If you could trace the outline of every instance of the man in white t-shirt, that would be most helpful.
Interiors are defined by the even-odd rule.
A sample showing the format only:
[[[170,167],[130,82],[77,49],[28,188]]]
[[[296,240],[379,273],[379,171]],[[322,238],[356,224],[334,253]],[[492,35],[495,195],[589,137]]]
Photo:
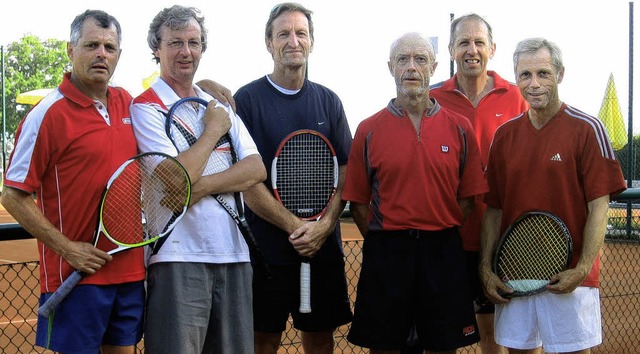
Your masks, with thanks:
[[[244,190],[265,179],[266,171],[254,142],[240,119],[231,109],[212,101],[206,110],[200,110],[199,114],[206,115],[204,132],[193,146],[185,151],[177,151],[164,128],[167,110],[181,98],[197,96],[209,101],[213,99],[192,83],[201,57],[207,46],[207,35],[203,18],[197,9],[176,5],[159,12],[150,25],[148,43],[161,69],[160,77],[150,88],[135,99],[131,109],[134,131],[141,152],[158,151],[173,155],[185,166],[192,180],[192,203],[187,213],[160,247],[155,247],[149,261],[147,316],[145,322],[145,348],[147,353],[220,353],[227,352],[253,354],[252,307],[252,271],[248,248],[233,220],[210,194],[219,194],[223,196],[231,206],[238,208],[230,194]],[[201,169],[212,154],[216,154],[216,143],[228,131],[240,161],[221,173],[203,176]]]

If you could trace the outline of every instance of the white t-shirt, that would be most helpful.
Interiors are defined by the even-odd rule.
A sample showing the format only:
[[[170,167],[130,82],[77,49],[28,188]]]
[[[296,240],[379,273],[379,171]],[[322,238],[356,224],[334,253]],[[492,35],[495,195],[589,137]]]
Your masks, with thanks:
[[[212,196],[207,196],[190,207],[156,254],[151,256],[148,263],[163,262],[233,263],[250,261],[248,248],[234,221]],[[160,152],[175,156],[179,155],[177,150],[165,132],[165,117],[162,106],[144,94],[134,100],[131,109],[131,114],[134,131],[140,152]],[[232,126],[229,132],[239,160],[251,155],[260,153],[241,119],[230,108],[219,105],[228,111]],[[158,79],[150,86],[164,105],[169,108],[181,98],[162,80]],[[233,196],[229,194],[222,195],[230,206],[237,208]],[[194,86],[198,96],[206,100],[212,100],[211,96]],[[204,110],[200,110],[200,114],[204,114]]]

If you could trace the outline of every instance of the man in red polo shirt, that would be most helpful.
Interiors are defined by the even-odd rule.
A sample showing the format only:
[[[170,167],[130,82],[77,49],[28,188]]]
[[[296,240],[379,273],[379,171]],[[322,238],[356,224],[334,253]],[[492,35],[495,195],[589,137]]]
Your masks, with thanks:
[[[451,24],[449,49],[451,56],[456,63],[457,70],[455,75],[449,79],[431,86],[430,94],[444,107],[468,118],[473,126],[480,149],[483,166],[486,166],[489,150],[495,131],[501,124],[523,112],[528,106],[515,85],[503,79],[496,72],[487,70],[488,63],[495,53],[496,49],[491,26],[486,20],[477,14],[472,13],[456,18]],[[482,198],[478,197],[475,201],[475,207],[461,231],[467,264],[471,278],[472,290],[481,340],[479,345],[485,353],[504,353],[505,349],[495,344],[493,328],[494,305],[486,299],[478,274],[481,220],[486,208]]]
[[[88,10],[73,20],[67,51],[73,65],[72,71],[65,74],[62,84],[33,108],[21,123],[16,134],[16,142],[5,176],[2,203],[8,211],[38,242],[41,282],[41,305],[75,269],[88,274],[48,319],[38,318],[36,344],[63,353],[92,353],[132,354],[142,335],[142,320],[145,293],[143,281],[145,276],[142,248],[110,256],[104,251],[114,248],[107,240],[95,247],[92,242],[98,219],[98,206],[107,181],[120,164],[137,153],[129,111],[132,98],[124,89],[108,85],[120,57],[121,29],[117,20],[103,11]]]
[[[468,119],[443,107],[429,96],[429,81],[436,67],[434,50],[429,40],[416,33],[407,33],[392,43],[388,65],[396,83],[397,95],[384,109],[359,124],[349,156],[343,199],[351,202],[352,215],[361,233],[365,236],[362,267],[358,287],[354,318],[348,337],[349,341],[357,345],[370,348],[373,354],[383,351],[399,352],[414,328],[426,350],[454,353],[456,349],[477,342],[478,336],[459,229],[472,206],[475,197],[488,191],[481,166],[480,155],[473,129]]]

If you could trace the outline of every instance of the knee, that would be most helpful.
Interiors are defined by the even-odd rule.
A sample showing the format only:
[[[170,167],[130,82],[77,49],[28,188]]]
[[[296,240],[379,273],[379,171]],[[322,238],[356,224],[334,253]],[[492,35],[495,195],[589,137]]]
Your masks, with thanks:
[[[282,332],[276,333],[258,332],[254,332],[254,345],[256,354],[276,354],[281,342]]]

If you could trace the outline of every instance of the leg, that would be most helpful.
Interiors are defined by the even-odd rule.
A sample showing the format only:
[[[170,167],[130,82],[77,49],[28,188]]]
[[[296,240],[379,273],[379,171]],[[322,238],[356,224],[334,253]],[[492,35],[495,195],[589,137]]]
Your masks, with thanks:
[[[544,353],[541,346],[538,348],[527,350],[522,350],[510,348],[508,349],[508,353],[511,354],[540,354]]]
[[[299,306],[299,283],[297,278],[293,296],[295,300],[292,313],[293,325],[299,331],[302,341],[302,346],[306,354],[330,354],[334,352],[335,343],[334,336],[336,328],[351,321],[352,317],[348,293],[343,256],[337,244],[327,242],[314,257],[311,262],[311,290],[312,312],[307,314],[300,314],[298,310]]]
[[[494,331],[494,313],[477,313],[476,316],[478,327],[480,334],[480,342],[479,344],[483,354],[506,354],[507,350],[503,347],[499,345],[495,342]]]
[[[271,278],[258,276],[254,276],[253,281],[253,289],[254,349],[256,354],[275,354],[280,346],[283,334],[286,328],[291,308],[297,303],[296,300],[299,295],[299,287],[297,284],[300,272],[298,264],[292,265],[282,265],[270,264]]]
[[[135,346],[120,346],[106,345],[102,345],[100,351],[101,354],[135,354]]]
[[[479,345],[483,354],[507,354],[507,349],[495,343],[494,328],[494,317],[495,307],[484,295],[484,289],[479,277],[479,252],[475,251],[469,251],[465,250],[465,256],[472,295],[476,312],[476,320],[480,337]]]
[[[332,330],[313,332],[307,332],[301,331],[302,342],[304,353],[309,354],[333,354],[334,344],[335,344],[333,334],[335,329],[330,329]]]
[[[277,333],[261,332],[256,331],[254,334],[254,346],[256,354],[276,354],[281,342],[282,332]]]

